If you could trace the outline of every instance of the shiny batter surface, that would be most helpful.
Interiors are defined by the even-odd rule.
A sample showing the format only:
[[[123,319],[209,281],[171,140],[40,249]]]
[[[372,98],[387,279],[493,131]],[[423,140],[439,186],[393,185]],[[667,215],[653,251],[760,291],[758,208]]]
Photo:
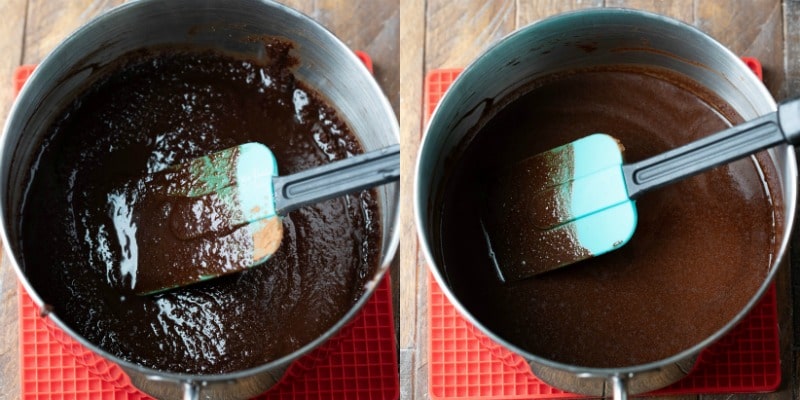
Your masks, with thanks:
[[[87,91],[56,121],[35,165],[25,203],[23,229],[24,268],[36,288],[58,316],[93,343],[118,356],[152,368],[187,373],[222,373],[256,366],[290,353],[311,341],[333,326],[363,293],[364,284],[377,268],[381,231],[376,198],[372,190],[292,211],[283,221],[285,235],[278,251],[267,263],[252,270],[159,295],[140,297],[123,290],[136,273],[136,263],[159,258],[139,253],[136,237],[167,220],[168,208],[163,219],[142,217],[136,211],[137,200],[147,187],[141,177],[174,164],[251,141],[267,144],[276,156],[280,174],[285,175],[362,152],[360,144],[334,110],[292,75],[293,60],[289,55],[290,45],[267,42],[264,60],[250,60],[208,52],[174,50],[135,55],[124,67]],[[166,254],[174,251],[174,241],[166,241],[154,250]],[[202,263],[202,257],[186,253],[185,263]]]
[[[682,78],[650,70],[617,70],[613,68],[561,75],[538,83],[533,89],[497,113],[480,130],[453,167],[442,194],[439,256],[449,284],[468,310],[494,333],[531,353],[559,362],[588,367],[625,367],[660,360],[687,349],[718,331],[739,312],[760,287],[773,261],[782,207],[775,192],[775,170],[751,157],[646,194],[637,201],[639,220],[633,239],[620,250],[509,285],[498,281],[478,219],[487,214],[487,183],[505,175],[499,173],[520,160],[599,131],[621,140],[627,162],[638,161],[730,126],[730,121],[741,120],[726,105]]]

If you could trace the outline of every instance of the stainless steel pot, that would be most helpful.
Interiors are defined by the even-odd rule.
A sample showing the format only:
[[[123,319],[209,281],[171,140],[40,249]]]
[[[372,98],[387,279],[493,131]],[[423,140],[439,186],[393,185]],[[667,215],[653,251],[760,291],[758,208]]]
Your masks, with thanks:
[[[576,393],[619,398],[664,387],[680,379],[688,373],[701,350],[722,336],[742,319],[767,289],[785,255],[794,218],[797,192],[797,170],[794,150],[784,145],[768,151],[769,157],[778,172],[783,200],[783,231],[778,233],[780,247],[771,269],[758,291],[742,310],[720,330],[691,348],[656,362],[619,368],[587,368],[555,362],[528,352],[506,341],[482,325],[462,304],[450,287],[437,257],[437,233],[433,228],[438,215],[437,201],[448,166],[458,154],[458,148],[470,140],[470,134],[484,112],[489,99],[505,99],[533,80],[560,71],[603,65],[649,65],[668,69],[691,78],[729,103],[743,118],[748,119],[775,110],[775,102],[763,85],[738,57],[716,41],[693,27],[665,17],[640,11],[612,9],[597,9],[559,15],[530,25],[513,33],[491,47],[464,70],[442,98],[430,121],[422,141],[415,173],[415,217],[422,246],[436,281],[459,312],[491,338],[524,357],[537,377],[554,386]],[[580,43],[591,43],[592,51],[588,51]]]
[[[246,38],[253,35],[281,36],[297,44],[292,54],[301,61],[294,75],[327,98],[347,121],[367,151],[399,142],[399,127],[391,107],[371,75],[354,54],[332,34],[311,19],[287,7],[265,0],[139,0],[116,8],[90,22],[71,35],[43,60],[14,104],[4,130],[0,151],[0,200],[2,204],[2,238],[21,282],[38,306],[43,306],[42,298],[28,280],[19,250],[21,205],[29,174],[27,167],[36,155],[49,126],[79,91],[103,75],[115,59],[131,51],[166,44],[186,44],[256,55],[264,49]],[[90,343],[62,322],[58,315],[50,313],[47,317],[70,336],[97,354],[121,367],[139,389],[157,398],[198,398],[231,399],[248,398],[263,392],[276,383],[293,361],[330,338],[361,309],[388,268],[398,245],[398,184],[379,187],[383,236],[381,266],[368,283],[364,294],[339,322],[323,335],[292,354],[252,369],[217,375],[192,375],[154,370],[122,360]]]

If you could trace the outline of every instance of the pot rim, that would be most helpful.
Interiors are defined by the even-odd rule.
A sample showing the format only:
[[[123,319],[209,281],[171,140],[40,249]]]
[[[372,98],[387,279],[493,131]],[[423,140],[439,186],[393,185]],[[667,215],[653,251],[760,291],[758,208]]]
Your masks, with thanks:
[[[668,25],[675,29],[684,30],[702,39],[718,53],[741,69],[751,70],[736,54],[696,27],[669,17],[642,10],[609,7],[578,10],[554,15],[531,23],[510,33],[491,45],[466,66],[445,92],[425,125],[425,131],[419,147],[414,174],[414,208],[416,229],[429,270],[449,301],[463,317],[491,339],[524,358],[529,362],[534,362],[560,370],[572,373],[581,378],[606,378],[632,375],[661,369],[665,365],[674,364],[695,355],[726,334],[745,317],[768,289],[785,258],[795,219],[797,194],[793,191],[784,201],[787,207],[784,235],[771,268],[758,290],[738,313],[720,329],[700,342],[687,349],[663,359],[643,364],[608,368],[586,367],[554,361],[531,353],[511,343],[493,332],[476,319],[460,302],[447,283],[436,262],[425,230],[429,223],[421,218],[421,210],[429,205],[421,196],[420,178],[424,149],[432,147],[430,129],[448,98],[476,73],[481,59],[489,58],[513,38],[530,34],[551,25],[565,25],[564,20],[578,19],[588,15],[627,15]],[[794,151],[787,144],[772,148],[785,154],[789,163],[787,181],[797,181],[798,169]],[[772,96],[760,80],[757,88],[772,110],[776,110],[777,106]],[[758,79],[754,74],[750,74],[751,79]]]
[[[220,374],[192,374],[154,369],[128,361],[110,353],[90,342],[65,323],[54,313],[47,314],[57,327],[64,331],[74,340],[94,353],[119,366],[146,375],[148,379],[180,383],[233,381],[268,371],[282,365],[287,365],[329,340],[355,317],[371,297],[391,265],[399,246],[399,204],[395,204],[394,210],[381,210],[381,214],[394,216],[389,236],[383,238],[383,246],[386,250],[372,278],[365,283],[363,294],[335,324],[315,339],[289,354],[260,365],[246,369]],[[391,105],[377,82],[354,52],[326,27],[301,12],[272,0],[246,0],[274,8],[279,12],[301,20],[330,37],[337,46],[336,50],[346,55],[354,66],[360,70],[360,74],[368,76],[367,81],[372,90],[379,94],[380,103],[378,107],[390,118],[391,134],[399,142],[399,125]],[[37,81],[47,81],[49,66],[59,64],[59,55],[71,48],[73,43],[81,41],[94,24],[99,21],[114,17],[139,7],[148,7],[152,4],[164,2],[160,0],[139,0],[117,6],[93,18],[71,33],[46,55],[28,79],[28,82]],[[0,239],[19,281],[27,293],[38,307],[42,308],[45,303],[28,280],[21,268],[16,255],[9,244],[6,213],[2,212],[0,216]],[[21,101],[25,100],[32,85],[26,84],[19,93],[10,110],[3,129],[3,135],[0,139],[0,150],[10,147],[8,130],[17,116]],[[7,185],[0,185],[0,198],[6,198],[8,190]]]

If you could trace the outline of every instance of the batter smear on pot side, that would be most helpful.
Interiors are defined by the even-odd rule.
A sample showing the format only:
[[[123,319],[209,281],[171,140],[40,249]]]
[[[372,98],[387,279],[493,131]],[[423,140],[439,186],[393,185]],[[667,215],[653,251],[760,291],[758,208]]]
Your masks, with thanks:
[[[290,174],[364,151],[348,127],[318,95],[295,79],[289,45],[278,41],[266,43],[264,60],[252,60],[210,52],[175,49],[132,55],[127,63],[82,94],[54,124],[33,169],[23,215],[24,269],[57,315],[84,337],[112,354],[145,366],[175,372],[213,374],[252,368],[288,354],[327,332],[353,305],[377,268],[382,233],[375,191],[368,191],[316,204],[290,213],[283,221],[284,235],[280,248],[267,263],[248,271],[166,293],[141,297],[126,291],[137,276],[138,264],[151,259],[136,245],[142,235],[169,222],[170,206],[163,207],[163,218],[140,218],[135,206],[148,187],[143,177],[168,166],[251,141],[266,144],[276,156],[281,174]],[[182,255],[186,263],[203,264],[202,253]],[[174,253],[173,241],[164,241],[156,251]]]
[[[617,251],[514,283],[503,284],[497,277],[481,220],[493,218],[503,224],[514,223],[507,218],[490,215],[486,187],[513,163],[599,131],[620,140],[628,162],[634,162],[711,134],[742,120],[725,103],[685,78],[658,70],[609,67],[553,76],[534,83],[529,91],[497,112],[475,135],[449,173],[441,199],[438,255],[450,286],[465,306],[479,321],[502,338],[531,353],[555,361],[586,367],[623,367],[657,361],[691,348],[723,327],[744,307],[763,283],[777,250],[781,203],[770,191],[778,187],[772,164],[760,156],[739,161],[649,193],[638,199],[639,222],[632,240]],[[525,182],[511,182],[504,188],[518,195],[525,195]],[[525,246],[525,237],[514,243]],[[517,226],[509,232],[525,232]]]

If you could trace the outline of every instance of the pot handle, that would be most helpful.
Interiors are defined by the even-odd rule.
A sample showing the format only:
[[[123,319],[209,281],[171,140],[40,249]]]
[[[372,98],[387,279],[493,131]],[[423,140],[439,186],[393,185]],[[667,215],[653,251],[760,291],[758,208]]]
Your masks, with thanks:
[[[183,383],[183,388],[184,392],[183,397],[184,400],[199,400],[200,389],[199,385],[195,382],[190,382]]]
[[[618,375],[616,375],[609,378],[609,383],[612,388],[613,400],[627,400],[628,396],[627,386],[627,382],[625,378]]]

